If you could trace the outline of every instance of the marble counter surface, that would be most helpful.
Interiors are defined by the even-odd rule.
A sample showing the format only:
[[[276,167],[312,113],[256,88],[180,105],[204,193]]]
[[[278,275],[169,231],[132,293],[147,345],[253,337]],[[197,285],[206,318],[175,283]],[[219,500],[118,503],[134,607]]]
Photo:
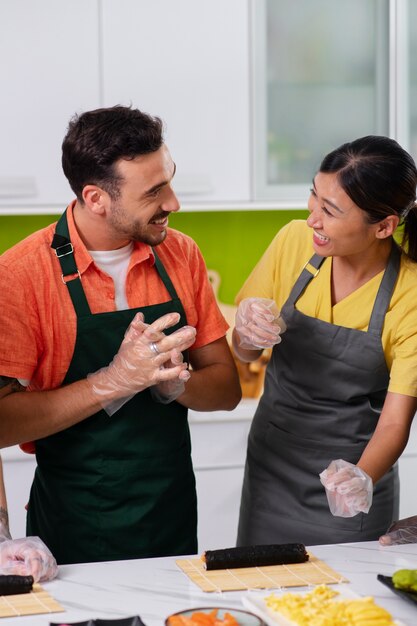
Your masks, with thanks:
[[[63,613],[37,616],[6,618],[0,619],[0,626],[48,626],[49,621],[67,623],[95,618],[112,619],[140,615],[146,626],[163,626],[165,618],[170,614],[181,609],[208,606],[219,607],[242,608],[241,599],[244,592],[204,593],[176,566],[174,558],[160,558],[139,560],[60,566],[58,579],[44,585],[45,589],[67,610]],[[403,568],[417,568],[417,545],[382,547],[376,542],[315,546],[308,549],[350,580],[349,587],[361,596],[371,595],[397,619],[407,626],[417,625],[417,608],[398,597],[376,579],[378,573],[390,576],[395,570]]]

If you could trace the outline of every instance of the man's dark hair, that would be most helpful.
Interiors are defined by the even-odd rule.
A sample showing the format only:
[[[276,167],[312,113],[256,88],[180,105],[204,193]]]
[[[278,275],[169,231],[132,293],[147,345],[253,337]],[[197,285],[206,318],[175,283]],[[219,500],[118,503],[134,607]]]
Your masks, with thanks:
[[[130,159],[157,151],[163,145],[163,124],[160,118],[151,116],[131,107],[118,105],[110,108],[102,108],[76,115],[71,119],[62,146],[62,167],[72,189],[80,202],[83,202],[82,191],[85,185],[92,184],[102,187],[114,199],[118,199],[120,179],[115,170],[115,163],[121,159]]]

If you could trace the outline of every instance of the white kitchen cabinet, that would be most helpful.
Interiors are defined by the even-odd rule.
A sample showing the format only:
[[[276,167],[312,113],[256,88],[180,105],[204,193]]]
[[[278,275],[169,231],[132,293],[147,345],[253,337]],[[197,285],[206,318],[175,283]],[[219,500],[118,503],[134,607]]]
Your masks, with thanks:
[[[389,83],[390,71],[390,40],[398,26],[392,16],[392,31],[389,30],[390,0],[317,0],[313,2],[309,0],[252,0],[253,52],[254,151],[255,198],[259,200],[280,200],[284,206],[289,203],[305,208],[312,179],[324,155],[344,142],[369,134],[389,134],[390,105]],[[393,83],[392,89],[400,87]]]
[[[246,0],[152,0],[101,0],[103,97],[105,106],[130,103],[144,111],[162,118],[166,124],[166,140],[177,166],[174,187],[181,201],[186,203],[243,202],[250,200],[249,137],[250,124],[249,101],[249,42],[248,8]]]
[[[410,516],[417,515],[417,488],[416,484],[417,466],[417,420],[411,429],[410,437],[407,446],[400,458],[399,463],[400,489],[400,518],[404,518]]]
[[[36,466],[36,460],[35,455],[23,453],[17,445],[1,450],[1,453],[8,505],[10,529],[13,537],[17,538],[25,536],[26,532],[26,511],[25,507],[29,499],[30,490]]]
[[[75,113],[103,106],[131,104],[163,119],[166,124],[166,139],[177,165],[175,188],[184,207],[221,208],[239,208],[250,202],[249,19],[248,0],[152,0],[36,0],[3,0],[0,4],[0,76],[2,84],[0,127],[2,150],[0,161],[0,214],[59,213],[73,196],[61,168],[61,145],[70,117]]]
[[[96,0],[73,0],[66,2],[51,0],[1,0],[0,7],[0,78],[1,83],[0,120],[1,151],[0,156],[0,213],[33,206],[33,213],[60,212],[74,195],[61,170],[61,144],[70,118],[75,112],[97,107],[99,103],[99,54]]]
[[[222,411],[207,413],[190,412],[190,426],[192,442],[192,454],[195,472],[198,498],[198,543],[200,552],[209,549],[234,546],[236,542],[240,500],[246,454],[247,438],[254,412],[258,401],[245,398],[233,412]]]
[[[192,454],[196,478],[198,501],[198,539],[199,551],[231,546],[235,545],[239,512],[240,499],[246,453],[247,437],[258,400],[244,399],[233,412],[221,411],[205,413],[190,411],[190,427],[192,442]],[[27,503],[36,463],[34,455],[25,454],[16,446],[1,450],[3,462],[11,528],[14,537],[24,536],[26,513],[24,508]],[[415,482],[415,477],[417,470],[417,423],[412,428],[409,442],[399,462],[400,481],[401,485],[400,518],[417,515],[417,492]]]

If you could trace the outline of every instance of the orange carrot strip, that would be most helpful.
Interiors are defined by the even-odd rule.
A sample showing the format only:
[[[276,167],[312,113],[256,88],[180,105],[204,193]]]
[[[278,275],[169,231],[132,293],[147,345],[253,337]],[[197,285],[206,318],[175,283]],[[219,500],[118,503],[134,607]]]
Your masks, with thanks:
[[[214,617],[210,614],[200,612],[196,612],[194,613],[193,613],[191,618],[193,623],[199,626],[213,626],[214,622]]]
[[[173,615],[168,618],[168,622],[169,626],[192,626],[192,621],[188,618],[184,616],[178,615]]]

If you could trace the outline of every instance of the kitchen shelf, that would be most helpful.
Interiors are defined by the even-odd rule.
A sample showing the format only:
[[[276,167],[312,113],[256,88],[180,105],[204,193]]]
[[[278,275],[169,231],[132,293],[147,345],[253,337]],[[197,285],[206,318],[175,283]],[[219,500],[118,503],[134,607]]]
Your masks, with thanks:
[[[291,201],[276,201],[274,202],[265,202],[207,203],[191,204],[185,203],[181,203],[181,212],[224,212],[268,210],[272,211],[291,210],[307,210],[307,202],[303,203]],[[61,203],[57,203],[56,205],[40,207],[33,206],[11,207],[10,208],[0,207],[0,216],[14,216],[18,215],[27,216],[50,215],[60,215],[66,207]],[[61,211],[58,207],[61,206]]]

